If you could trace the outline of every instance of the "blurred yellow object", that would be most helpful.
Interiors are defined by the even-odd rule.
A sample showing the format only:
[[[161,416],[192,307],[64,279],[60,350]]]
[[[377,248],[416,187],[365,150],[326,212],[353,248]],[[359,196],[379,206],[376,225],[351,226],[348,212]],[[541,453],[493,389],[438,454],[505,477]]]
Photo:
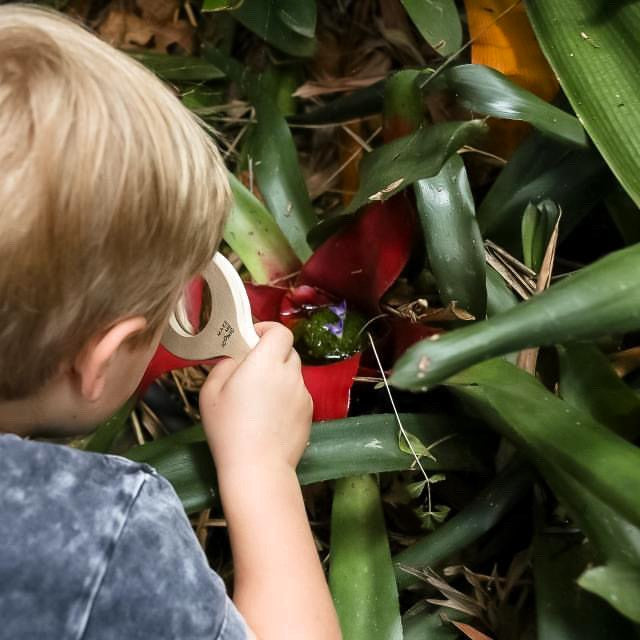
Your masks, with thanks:
[[[556,95],[559,87],[558,82],[542,53],[528,19],[523,2],[514,2],[514,0],[465,0],[470,38],[473,40],[471,47],[471,63],[487,65],[499,71],[512,81],[547,101],[551,101]],[[484,146],[493,153],[506,158],[510,156],[531,128],[529,124],[517,121],[491,120],[491,137]]]

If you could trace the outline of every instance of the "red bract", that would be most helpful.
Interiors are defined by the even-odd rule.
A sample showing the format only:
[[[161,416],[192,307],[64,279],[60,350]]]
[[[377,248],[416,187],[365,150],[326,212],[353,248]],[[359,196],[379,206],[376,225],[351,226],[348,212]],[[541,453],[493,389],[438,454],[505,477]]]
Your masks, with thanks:
[[[259,321],[278,321],[289,327],[293,327],[299,319],[306,316],[310,312],[320,308],[335,304],[337,300],[318,288],[307,285],[284,287],[277,287],[265,285],[256,285],[246,282],[245,287],[249,298],[254,318]]]
[[[366,311],[376,312],[381,297],[396,280],[404,268],[410,253],[415,227],[415,217],[411,206],[403,193],[389,200],[369,205],[355,221],[339,231],[321,245],[303,267],[300,278],[301,283],[314,285]]]
[[[296,286],[282,287],[246,284],[254,317],[260,321],[278,321],[290,327],[311,310],[344,300],[355,307],[370,313],[378,313],[380,299],[404,269],[410,254],[415,227],[415,217],[409,201],[402,194],[387,201],[370,205],[352,222],[325,241],[303,267]],[[303,374],[305,383],[314,400],[314,420],[336,419],[347,416],[351,385],[360,365],[361,353],[344,360],[324,365],[303,365]],[[163,372],[188,364],[161,348],[153,359],[143,381],[144,388]]]
[[[302,373],[306,386],[314,400],[314,420],[335,419],[345,417],[349,409],[350,390],[359,368],[361,355],[359,353],[347,359],[323,365],[302,365]],[[306,310],[330,305],[334,301],[324,292],[307,285],[289,288],[258,285],[247,283],[246,287],[255,319],[259,321],[279,321],[291,328],[302,317]]]
[[[185,310],[188,320],[195,329],[200,329],[200,313],[202,308],[204,292],[204,287],[205,281],[201,276],[197,276],[190,281],[185,288],[184,295]]]
[[[302,373],[305,384],[313,399],[314,405],[314,420],[326,420],[343,418],[348,414],[350,399],[350,393],[354,378],[357,374],[360,366],[361,353],[358,353],[346,359],[326,365],[303,365]]]
[[[245,283],[245,287],[249,298],[253,316],[259,321],[279,321],[279,311],[284,296],[287,292],[289,288],[263,285],[256,285],[252,283]]]
[[[397,318],[393,318],[389,320],[392,339],[392,356],[391,361],[395,362],[409,347],[423,339],[442,333],[441,329],[430,326],[417,323],[405,319]]]
[[[163,345],[160,344],[146,371],[138,387],[138,393],[143,394],[152,383],[163,374],[173,370],[182,369],[188,367],[202,364],[211,365],[215,364],[219,358],[209,360],[193,361],[178,357],[167,350]]]

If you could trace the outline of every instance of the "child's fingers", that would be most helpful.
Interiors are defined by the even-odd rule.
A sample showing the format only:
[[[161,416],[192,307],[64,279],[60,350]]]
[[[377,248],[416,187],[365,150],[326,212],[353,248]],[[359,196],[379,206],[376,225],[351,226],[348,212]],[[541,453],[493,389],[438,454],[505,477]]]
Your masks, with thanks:
[[[225,358],[214,366],[210,372],[202,388],[206,397],[216,397],[220,392],[223,386],[235,371],[240,363],[232,358]]]
[[[262,322],[254,323],[254,327],[259,337],[261,337],[271,329],[278,327],[283,327],[280,323],[272,321],[264,321]]]
[[[294,367],[297,371],[301,371],[301,359],[298,353],[295,349],[291,349],[290,353],[285,363]]]
[[[292,332],[281,324],[269,322],[267,323],[260,323],[256,325],[256,331],[261,337],[258,349],[268,357],[281,362],[286,361],[289,356],[292,349],[294,340]]]

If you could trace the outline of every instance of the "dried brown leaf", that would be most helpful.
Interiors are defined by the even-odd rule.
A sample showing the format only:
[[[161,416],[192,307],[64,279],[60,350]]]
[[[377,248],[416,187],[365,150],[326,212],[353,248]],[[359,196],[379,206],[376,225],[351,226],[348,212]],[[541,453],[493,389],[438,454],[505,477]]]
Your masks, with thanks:
[[[611,363],[616,373],[619,377],[623,377],[640,368],[640,347],[634,347],[615,353],[610,357]]]
[[[388,193],[392,192],[400,186],[406,179],[402,177],[394,181],[379,191],[369,196],[368,199],[371,201],[383,201]]]
[[[450,620],[449,622],[455,626],[459,630],[463,633],[471,640],[493,640],[491,637],[481,632],[477,629],[466,623]]]
[[[180,8],[180,4],[179,0],[136,0],[136,5],[139,8],[144,19],[159,24],[163,24],[172,21]]]
[[[320,78],[314,81],[308,81],[298,87],[292,96],[306,99],[318,96],[335,93],[342,93],[351,91],[369,86],[385,78],[387,74],[376,74],[371,76],[355,77],[328,77]]]
[[[415,45],[412,38],[408,37],[406,33],[398,29],[388,28],[382,22],[378,22],[378,27],[385,41],[392,48],[396,51],[402,63],[408,65],[417,65],[422,67],[426,66],[426,61]]]
[[[502,276],[503,279],[524,299],[528,299],[535,291],[535,272],[533,271],[502,248],[488,239],[485,243],[485,258],[487,263]]]
[[[392,66],[392,61],[384,50],[386,43],[381,40],[367,39],[358,43],[351,48],[345,48],[342,43],[334,43],[334,50],[340,54],[337,60],[335,55],[324,53],[320,61],[314,65],[312,78],[308,80],[293,93],[294,97],[309,98],[332,93],[342,93],[366,87],[385,78]],[[333,40],[329,39],[324,47],[328,47]]]
[[[406,11],[399,0],[386,0],[380,3],[381,17],[377,22],[378,29],[385,40],[397,51],[400,61],[406,64],[417,64],[424,67],[426,63],[416,44],[414,32]]]
[[[396,300],[390,299],[384,307],[389,312],[398,317],[409,320],[414,323],[448,322],[457,320],[470,321],[475,319],[473,315],[460,307],[454,302],[450,303],[447,307],[430,307],[428,302],[424,297],[404,303],[400,303]]]
[[[516,366],[533,375],[535,374],[539,349],[536,347],[525,349],[519,352],[516,361]]]
[[[429,599],[430,603],[455,609],[467,613],[472,616],[480,619],[484,619],[484,610],[481,604],[477,600],[458,590],[441,578],[436,572],[428,568],[422,571],[422,579],[439,591],[445,596],[446,601],[436,601]]]
[[[338,34],[328,29],[322,29],[317,34],[317,43],[315,53],[311,62],[311,74],[315,77],[338,76],[342,65],[343,49]]]
[[[328,167],[321,170],[316,170],[311,173],[305,175],[305,183],[311,199],[314,200],[325,193],[332,185],[335,178],[333,167]]]
[[[439,599],[428,598],[427,602],[434,605],[434,606],[447,608],[462,612],[472,617],[477,617],[481,612],[479,607],[475,606],[469,606],[466,602],[458,600],[448,599],[443,600]]]
[[[501,601],[506,601],[517,586],[520,586],[523,577],[529,568],[531,563],[531,549],[525,549],[514,556],[507,571],[505,578],[505,585],[498,591]],[[496,581],[496,584],[500,584],[500,581]]]
[[[184,20],[175,21],[177,22],[161,26],[156,26],[154,30],[154,50],[161,52],[166,52],[175,44],[187,53],[193,53],[194,43],[194,29],[188,21]]]
[[[536,282],[535,293],[540,293],[549,287],[551,279],[556,252],[561,215],[559,215],[547,245],[542,263]],[[539,350],[537,347],[523,350],[518,355],[516,365],[526,371],[533,375],[535,374]]]
[[[154,35],[154,31],[146,21],[134,14],[117,9],[112,9],[107,15],[105,19],[98,27],[98,32],[101,37],[112,45],[119,48],[142,47],[146,47],[151,41]]]
[[[556,251],[558,240],[560,218],[562,217],[561,212],[558,217],[552,233],[548,242],[541,267],[537,277],[536,289],[536,293],[543,291],[549,287],[551,280],[552,273],[555,260]]]
[[[142,18],[133,13],[113,8],[108,13],[97,29],[100,36],[109,43],[118,48],[147,48],[160,52],[167,52],[170,46],[176,45],[188,53],[192,53],[194,29],[186,20],[180,20],[163,24],[158,24]]]

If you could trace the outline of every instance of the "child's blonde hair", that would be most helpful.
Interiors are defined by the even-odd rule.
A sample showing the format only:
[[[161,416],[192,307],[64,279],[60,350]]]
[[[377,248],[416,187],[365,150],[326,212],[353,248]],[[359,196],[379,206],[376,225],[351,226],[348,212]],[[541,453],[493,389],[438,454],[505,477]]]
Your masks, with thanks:
[[[0,399],[14,399],[33,393],[54,374],[62,362],[77,355],[90,338],[124,317],[144,315],[149,329],[136,341],[149,340],[165,320],[179,288],[211,258],[218,244],[230,198],[226,172],[215,146],[201,124],[151,72],[61,15],[41,9],[17,5],[3,5],[0,14]]]

